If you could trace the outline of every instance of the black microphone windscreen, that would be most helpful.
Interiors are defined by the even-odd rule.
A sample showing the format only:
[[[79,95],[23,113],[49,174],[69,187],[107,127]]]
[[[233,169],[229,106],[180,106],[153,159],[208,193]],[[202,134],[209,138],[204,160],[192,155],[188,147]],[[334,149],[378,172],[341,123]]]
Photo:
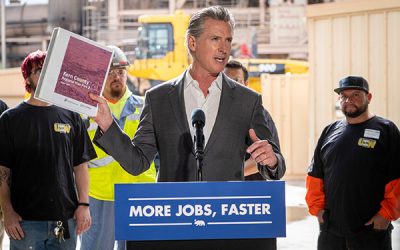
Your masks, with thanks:
[[[192,125],[197,124],[201,125],[202,126],[206,125],[205,124],[205,115],[203,111],[204,110],[198,109],[194,109],[192,112],[192,117],[191,115],[192,121]]]

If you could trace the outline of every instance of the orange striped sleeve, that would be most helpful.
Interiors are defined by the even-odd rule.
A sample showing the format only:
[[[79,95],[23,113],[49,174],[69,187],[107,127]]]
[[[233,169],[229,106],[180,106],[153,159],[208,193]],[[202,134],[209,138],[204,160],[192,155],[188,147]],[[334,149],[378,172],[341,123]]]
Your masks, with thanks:
[[[307,191],[306,196],[305,198],[308,206],[309,213],[312,215],[317,216],[318,212],[323,209],[324,209],[325,205],[325,197],[323,179],[314,177],[308,175],[306,179],[306,187]]]
[[[385,186],[385,190],[384,199],[381,203],[381,208],[378,213],[385,218],[389,220],[393,221],[399,218],[400,216],[400,178],[399,178],[390,182]]]

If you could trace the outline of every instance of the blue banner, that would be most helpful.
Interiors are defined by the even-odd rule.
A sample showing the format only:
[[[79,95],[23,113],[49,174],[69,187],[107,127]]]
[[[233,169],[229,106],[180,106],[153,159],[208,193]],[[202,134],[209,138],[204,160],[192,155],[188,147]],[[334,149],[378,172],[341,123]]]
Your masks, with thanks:
[[[250,181],[246,182],[201,182],[134,184],[115,184],[115,206],[116,240],[177,240],[200,239],[226,239],[249,238],[263,238],[286,237],[285,192],[285,183],[281,181]]]

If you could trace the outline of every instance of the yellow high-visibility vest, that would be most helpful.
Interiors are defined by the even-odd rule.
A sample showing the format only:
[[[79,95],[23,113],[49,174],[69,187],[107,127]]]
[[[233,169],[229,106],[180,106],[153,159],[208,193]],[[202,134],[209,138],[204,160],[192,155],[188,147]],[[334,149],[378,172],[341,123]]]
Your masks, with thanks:
[[[89,195],[94,198],[101,200],[114,201],[114,184],[121,183],[154,182],[156,181],[156,170],[153,162],[149,169],[143,173],[137,176],[134,176],[125,171],[122,167],[112,156],[108,155],[101,149],[94,144],[94,147],[98,157],[89,162]],[[132,139],[138,127],[140,114],[143,106],[143,100],[137,96],[133,96],[131,92],[127,90],[123,98],[116,104],[109,104],[110,107],[113,113],[117,113],[121,115],[115,116],[118,124],[128,136]],[[89,137],[93,140],[98,125],[90,118],[90,124],[88,129]],[[121,112],[117,111],[122,108]]]

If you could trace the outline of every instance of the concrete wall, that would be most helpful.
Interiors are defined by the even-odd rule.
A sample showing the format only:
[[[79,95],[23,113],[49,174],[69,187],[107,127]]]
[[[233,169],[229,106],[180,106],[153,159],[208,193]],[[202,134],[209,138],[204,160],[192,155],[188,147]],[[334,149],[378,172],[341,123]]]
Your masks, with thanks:
[[[6,69],[0,70],[0,99],[7,103],[8,107],[13,107],[24,99],[25,89],[24,87],[22,74],[20,68],[10,68]]]
[[[262,91],[263,105],[270,113],[274,121],[277,128],[281,146],[281,150],[286,160],[287,171],[285,175],[285,179],[301,179],[305,177],[306,171],[310,160],[309,137],[309,86],[307,74],[297,75],[281,75],[263,74],[261,78],[262,84]]]
[[[400,75],[398,71],[400,66],[400,0],[351,0],[339,2],[309,5],[307,9],[309,45],[310,81],[310,113],[311,117],[310,130],[312,142],[310,147],[314,147],[323,128],[329,123],[338,118],[335,108],[337,101],[337,96],[333,91],[340,79],[348,75],[361,75],[369,81],[371,92],[373,96],[370,107],[375,114],[391,119],[399,126],[400,122]]]

